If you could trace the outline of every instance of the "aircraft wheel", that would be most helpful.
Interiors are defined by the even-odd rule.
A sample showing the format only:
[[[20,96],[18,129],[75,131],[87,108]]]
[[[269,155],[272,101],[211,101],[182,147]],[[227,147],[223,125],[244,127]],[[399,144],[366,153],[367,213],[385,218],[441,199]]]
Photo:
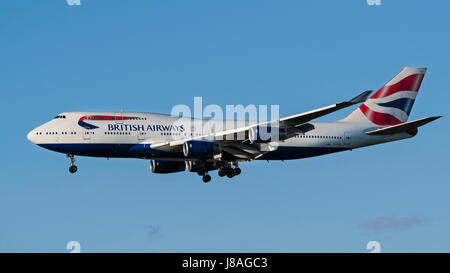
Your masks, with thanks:
[[[223,169],[221,169],[223,168],[219,169],[218,174],[221,178],[222,177],[226,175]]]
[[[77,166],[75,165],[73,165],[69,167],[69,171],[70,173],[74,173],[77,172]]]
[[[203,182],[207,183],[211,181],[211,176],[207,174],[205,175],[204,175],[202,179],[203,181]]]
[[[241,174],[241,169],[238,167],[237,166],[234,170],[234,174],[237,175]]]
[[[227,177],[230,178],[234,177],[235,174],[233,168],[232,170],[231,168],[227,170],[226,173]]]

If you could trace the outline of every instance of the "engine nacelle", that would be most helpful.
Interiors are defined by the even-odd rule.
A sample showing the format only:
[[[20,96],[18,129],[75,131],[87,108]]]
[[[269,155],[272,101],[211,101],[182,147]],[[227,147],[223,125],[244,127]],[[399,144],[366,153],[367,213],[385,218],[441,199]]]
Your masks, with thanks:
[[[183,145],[183,153],[185,157],[192,158],[213,158],[215,155],[220,154],[221,150],[219,145],[217,143],[205,141],[186,141]]]
[[[269,125],[265,125],[263,126],[255,126],[250,128],[249,131],[249,139],[251,143],[266,143],[270,142],[275,141],[285,140],[287,137],[286,131],[277,126],[273,127]],[[276,130],[278,131],[273,131]]]
[[[156,173],[164,174],[169,173],[180,172],[185,171],[186,167],[185,162],[183,161],[177,161],[157,160],[151,160],[150,163],[151,172]]]
[[[196,161],[188,161],[187,164],[189,173],[190,172],[205,172],[214,170],[218,169],[218,167],[216,163],[214,162]]]

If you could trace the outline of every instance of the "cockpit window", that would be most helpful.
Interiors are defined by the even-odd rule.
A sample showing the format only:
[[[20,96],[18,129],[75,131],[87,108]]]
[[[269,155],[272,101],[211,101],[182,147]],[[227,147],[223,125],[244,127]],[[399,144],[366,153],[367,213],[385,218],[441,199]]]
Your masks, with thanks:
[[[65,120],[66,116],[64,115],[59,115],[54,118],[55,119],[64,118]]]

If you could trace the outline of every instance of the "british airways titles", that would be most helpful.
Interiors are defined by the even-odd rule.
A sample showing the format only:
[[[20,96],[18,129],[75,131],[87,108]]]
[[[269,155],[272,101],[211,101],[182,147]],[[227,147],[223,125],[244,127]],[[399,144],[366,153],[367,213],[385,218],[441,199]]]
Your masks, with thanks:
[[[124,124],[108,124],[108,131],[167,131],[184,132],[185,130],[184,125],[162,125],[160,124],[148,125]]]

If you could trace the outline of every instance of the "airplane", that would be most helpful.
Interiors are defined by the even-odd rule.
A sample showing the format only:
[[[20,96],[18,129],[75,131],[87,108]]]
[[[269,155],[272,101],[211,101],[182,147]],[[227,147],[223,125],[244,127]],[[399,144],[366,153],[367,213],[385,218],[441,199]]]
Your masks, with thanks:
[[[188,171],[197,173],[205,183],[212,181],[209,172],[217,170],[220,177],[226,176],[231,178],[242,173],[238,163],[256,160],[286,160],[307,158],[415,137],[418,132],[418,128],[442,116],[433,116],[412,121],[407,121],[427,68],[406,67],[369,98],[372,91],[366,91],[350,100],[313,110],[272,121],[224,120],[205,120],[161,114],[134,112],[66,112],[59,114],[53,119],[29,132],[27,137],[32,143],[49,150],[65,154],[70,160],[69,173],[75,173],[78,169],[75,163],[75,156],[82,156],[112,158],[136,158],[150,160],[150,168],[153,173],[165,174],[185,171],[187,166]],[[332,122],[318,122],[313,120],[344,108],[363,103],[344,119]],[[191,123],[214,125],[207,129],[198,130]],[[275,132],[278,134],[267,137],[267,132]],[[226,128],[217,131],[213,128]]]

